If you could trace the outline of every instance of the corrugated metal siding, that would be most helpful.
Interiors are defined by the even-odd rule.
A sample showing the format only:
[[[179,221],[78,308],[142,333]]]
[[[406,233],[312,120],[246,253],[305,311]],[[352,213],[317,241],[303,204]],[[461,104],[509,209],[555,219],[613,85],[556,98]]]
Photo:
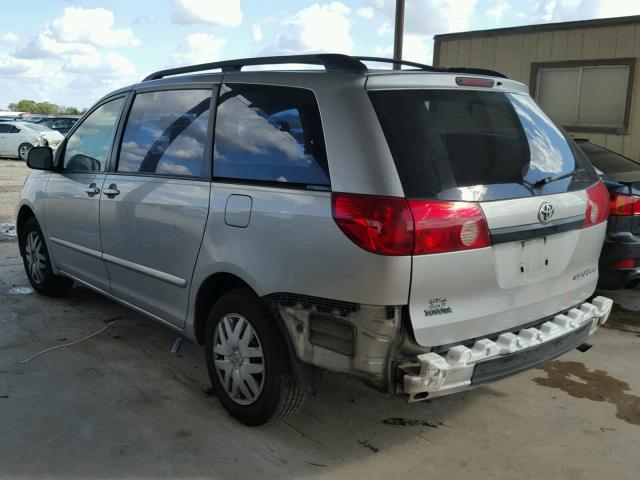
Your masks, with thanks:
[[[526,83],[530,82],[531,64],[534,62],[636,57],[640,59],[640,23],[589,28],[488,36],[484,35],[476,38],[452,39],[441,38],[439,64],[444,67],[455,66],[486,68],[497,70],[512,78]],[[628,134],[624,135],[589,133],[580,133],[575,135],[590,138],[595,143],[602,145],[636,160],[640,160],[640,61],[637,60]]]

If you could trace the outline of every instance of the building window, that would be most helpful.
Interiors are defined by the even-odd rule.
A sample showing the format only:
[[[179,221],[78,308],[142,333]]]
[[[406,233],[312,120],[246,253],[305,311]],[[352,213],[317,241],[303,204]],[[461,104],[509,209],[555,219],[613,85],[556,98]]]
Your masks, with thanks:
[[[571,131],[582,132],[627,133],[635,64],[635,59],[616,59],[612,60],[574,61],[534,63],[532,67],[531,89],[543,110],[557,123]]]

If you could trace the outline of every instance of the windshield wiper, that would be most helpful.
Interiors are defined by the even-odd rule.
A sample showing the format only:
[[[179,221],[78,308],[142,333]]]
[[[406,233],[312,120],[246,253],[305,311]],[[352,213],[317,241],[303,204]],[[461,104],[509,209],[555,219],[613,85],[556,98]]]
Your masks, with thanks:
[[[566,178],[573,177],[577,175],[586,171],[585,169],[580,168],[567,173],[555,176],[549,176],[535,182],[533,185],[536,189],[544,186],[550,183],[558,181]]]

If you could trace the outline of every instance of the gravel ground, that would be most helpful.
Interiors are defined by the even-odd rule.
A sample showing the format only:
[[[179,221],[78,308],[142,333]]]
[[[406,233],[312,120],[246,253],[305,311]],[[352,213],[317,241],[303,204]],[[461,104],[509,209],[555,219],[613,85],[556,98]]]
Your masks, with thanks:
[[[16,160],[4,159],[0,159],[0,241],[9,227],[5,224],[8,222],[12,223],[15,219],[15,207],[19,199],[20,192],[23,184],[29,173],[29,171],[24,162]]]

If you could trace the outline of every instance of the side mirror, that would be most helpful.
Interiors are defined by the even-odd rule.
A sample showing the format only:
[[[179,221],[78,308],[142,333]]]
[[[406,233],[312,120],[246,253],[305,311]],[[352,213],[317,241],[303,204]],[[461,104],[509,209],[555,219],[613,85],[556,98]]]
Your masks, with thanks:
[[[28,167],[35,170],[51,170],[53,167],[53,150],[49,147],[34,147],[29,150],[28,154],[27,163],[26,161]]]

